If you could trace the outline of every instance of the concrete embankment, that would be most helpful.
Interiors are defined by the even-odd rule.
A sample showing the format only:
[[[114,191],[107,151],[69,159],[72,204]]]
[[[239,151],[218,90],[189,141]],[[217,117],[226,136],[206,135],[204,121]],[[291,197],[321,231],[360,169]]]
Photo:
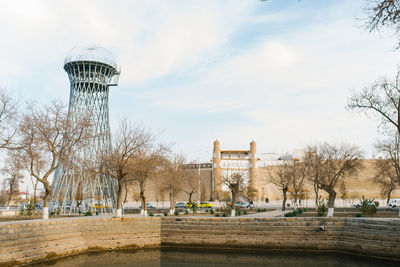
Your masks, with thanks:
[[[321,250],[331,250],[400,259],[400,220],[390,219],[338,218],[181,218],[173,217],[163,218],[153,217],[143,218],[139,217],[109,218],[87,217],[83,218],[75,218],[25,221],[1,223],[0,261],[1,265],[10,265],[42,260],[80,253],[90,250],[102,250],[143,247],[158,247],[162,246],[247,249]]]

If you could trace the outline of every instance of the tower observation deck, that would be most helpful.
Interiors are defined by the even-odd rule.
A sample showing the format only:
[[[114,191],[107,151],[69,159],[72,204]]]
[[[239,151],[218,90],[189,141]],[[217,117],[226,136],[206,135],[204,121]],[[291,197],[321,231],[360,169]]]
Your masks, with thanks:
[[[68,116],[71,120],[84,114],[90,116],[93,137],[88,142],[84,148],[77,152],[75,156],[56,170],[52,184],[52,191],[50,201],[50,212],[59,210],[64,214],[83,212],[90,210],[102,213],[112,213],[116,207],[116,199],[117,181],[104,174],[98,173],[94,174],[87,169],[97,169],[98,159],[111,151],[111,142],[109,122],[109,86],[117,86],[120,73],[120,69],[117,65],[113,56],[107,49],[96,46],[80,46],[72,49],[64,60],[64,69],[67,73],[70,83],[70,92]]]

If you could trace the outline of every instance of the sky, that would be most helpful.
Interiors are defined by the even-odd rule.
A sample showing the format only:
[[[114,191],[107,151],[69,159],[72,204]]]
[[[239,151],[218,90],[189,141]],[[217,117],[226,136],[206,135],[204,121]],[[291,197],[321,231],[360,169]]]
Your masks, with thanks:
[[[256,140],[258,153],[268,152],[285,153],[322,141],[355,143],[363,149],[366,157],[373,157],[373,144],[378,137],[377,120],[349,112],[344,108],[351,90],[361,89],[382,76],[395,74],[398,63],[398,52],[394,50],[397,41],[388,34],[370,33],[362,28],[365,0],[284,0],[271,0],[264,2],[255,0],[115,1],[75,1],[0,1],[0,87],[8,89],[22,104],[30,99],[43,104],[58,98],[68,104],[69,82],[63,67],[63,60],[73,47],[81,45],[96,45],[104,47],[113,53],[121,70],[119,85],[110,89],[110,110],[111,130],[115,129],[121,119],[125,117],[144,124],[157,134],[159,142],[171,145],[176,152],[184,154],[188,161],[209,161],[212,156],[213,141],[219,139],[222,149],[248,149],[252,140]]]

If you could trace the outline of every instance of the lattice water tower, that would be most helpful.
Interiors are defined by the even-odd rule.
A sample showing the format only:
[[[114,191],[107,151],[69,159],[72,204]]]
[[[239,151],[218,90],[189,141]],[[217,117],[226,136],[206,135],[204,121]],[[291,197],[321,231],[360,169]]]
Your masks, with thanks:
[[[57,169],[53,180],[50,204],[50,211],[56,211],[60,209],[62,214],[85,212],[90,209],[104,213],[113,212],[116,207],[116,196],[117,182],[105,174],[90,174],[86,170],[90,164],[97,164],[95,160],[105,153],[110,152],[111,146],[109,120],[109,87],[117,85],[120,72],[112,54],[104,48],[95,46],[80,46],[72,49],[65,59],[64,68],[68,75],[70,83],[69,115],[71,119],[82,114],[90,114],[93,127],[92,131],[95,137],[88,141],[88,146],[77,153],[79,157],[73,158],[67,163]]]

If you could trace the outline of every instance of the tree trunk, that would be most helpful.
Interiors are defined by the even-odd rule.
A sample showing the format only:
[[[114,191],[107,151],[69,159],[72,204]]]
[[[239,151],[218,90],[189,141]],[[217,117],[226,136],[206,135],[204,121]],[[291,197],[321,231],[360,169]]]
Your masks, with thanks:
[[[315,200],[315,210],[318,211],[319,201],[318,202],[319,198],[319,188],[317,184],[314,184]]]
[[[141,213],[143,216],[147,216],[147,205],[146,200],[145,198],[144,193],[141,189],[140,194],[140,196],[142,208],[141,209]]]
[[[391,196],[392,191],[390,188],[387,194],[387,206],[389,204]]]
[[[36,194],[38,182],[36,179],[36,183],[34,185],[34,206],[36,206],[37,200],[37,195]]]
[[[121,179],[119,182],[118,180],[118,184],[117,201],[117,207],[115,217],[120,218],[122,217],[122,205],[123,189],[123,185]]]
[[[286,209],[287,194],[287,190],[289,189],[285,188],[282,190],[283,196],[282,209],[283,213]]]
[[[174,213],[174,206],[176,206],[172,203],[174,202],[173,199],[173,195],[170,191],[169,197],[170,201],[170,212],[169,212],[172,216]]]
[[[51,192],[51,188],[48,182],[46,180],[46,183],[43,183],[43,184],[45,191],[44,201],[43,210],[42,219],[48,219],[49,217],[49,212],[48,208],[49,198]]]
[[[193,202],[192,201],[192,196],[194,192],[190,192],[192,193],[189,193],[189,203]]]
[[[232,196],[231,205],[231,217],[235,217],[235,212],[236,206],[235,208],[236,197],[237,193],[236,195],[236,190],[234,189],[232,190],[231,191]]]
[[[329,193],[328,210],[327,217],[333,217],[334,212],[334,208],[335,200],[337,194],[334,190],[330,190]]]

